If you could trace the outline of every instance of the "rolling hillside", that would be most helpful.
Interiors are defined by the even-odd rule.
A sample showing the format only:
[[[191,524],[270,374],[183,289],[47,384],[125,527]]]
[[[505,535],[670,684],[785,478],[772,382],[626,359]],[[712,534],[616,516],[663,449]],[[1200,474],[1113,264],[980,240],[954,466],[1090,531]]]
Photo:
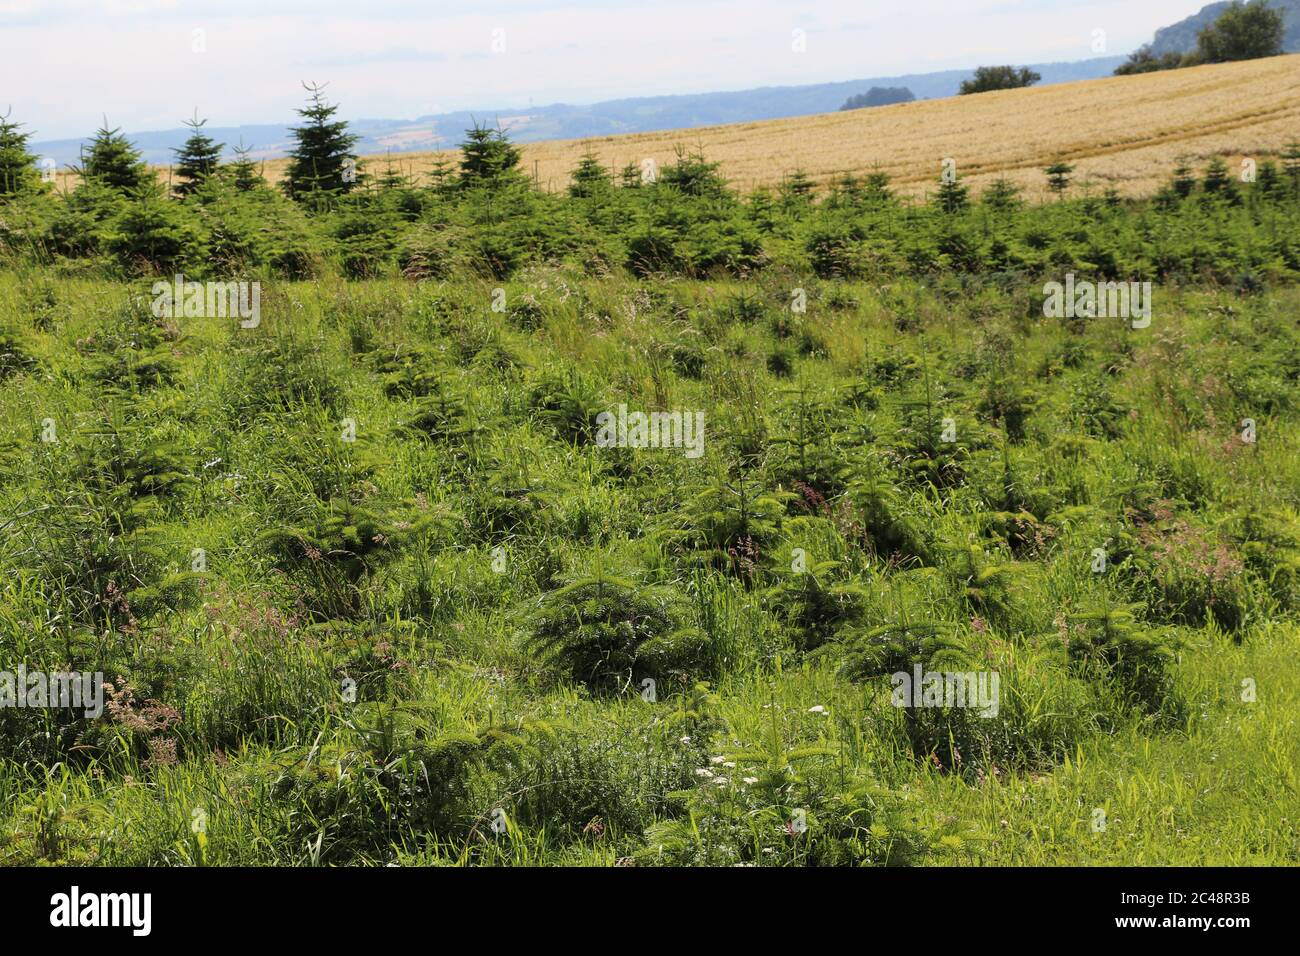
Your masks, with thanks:
[[[1111,77],[1050,86],[783,119],[681,130],[523,144],[523,166],[545,189],[565,189],[571,171],[588,149],[614,169],[653,158],[659,165],[672,161],[677,146],[701,147],[737,188],[774,186],[799,168],[821,185],[847,174],[887,171],[898,191],[919,196],[934,188],[944,157],[956,159],[961,176],[977,190],[1003,175],[1022,186],[1032,199],[1045,196],[1042,168],[1060,158],[1077,166],[1074,182],[1133,196],[1152,193],[1183,157],[1195,164],[1213,155],[1223,156],[1236,168],[1242,157],[1266,158],[1300,137],[1300,54],[1133,76]],[[439,157],[455,163],[456,151],[364,156],[372,172],[389,161],[414,177],[422,177]],[[265,160],[264,172],[271,181],[281,177],[286,159]],[[60,172],[61,187],[75,177]],[[168,177],[168,167],[159,167],[160,178]]]
[[[672,160],[676,145],[701,146],[738,188],[774,185],[799,168],[822,184],[846,173],[887,172],[901,191],[919,195],[934,186],[944,157],[954,157],[963,176],[978,188],[1003,175],[1025,186],[1031,196],[1043,193],[1042,167],[1060,158],[1077,165],[1076,180],[1130,195],[1149,193],[1165,181],[1180,158],[1267,156],[1300,137],[1300,54],[1270,59],[1127,77],[1112,77],[1075,83],[787,119],[676,131],[524,145],[524,167],[549,189],[563,188],[573,167],[588,148],[608,166],[619,167],[653,157],[659,164]],[[428,170],[438,153],[394,156],[392,161],[416,176]],[[276,178],[285,165],[283,160],[266,162],[267,177]],[[384,157],[368,158],[381,169]]]

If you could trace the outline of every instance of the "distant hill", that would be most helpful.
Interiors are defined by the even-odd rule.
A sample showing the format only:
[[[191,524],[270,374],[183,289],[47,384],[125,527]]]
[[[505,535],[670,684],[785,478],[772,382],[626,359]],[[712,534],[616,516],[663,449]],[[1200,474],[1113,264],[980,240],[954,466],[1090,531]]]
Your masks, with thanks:
[[[1152,45],[1152,52],[1157,56],[1173,53],[1185,53],[1196,49],[1198,34],[1217,19],[1231,4],[1230,2],[1216,2],[1206,6],[1197,13],[1177,23],[1157,30]],[[1285,29],[1283,45],[1285,52],[1300,52],[1300,0],[1268,0],[1267,6],[1283,12]]]
[[[630,133],[676,130],[836,112],[847,99],[872,87],[907,87],[919,100],[955,96],[961,81],[968,78],[974,70],[952,70],[942,72],[862,79],[812,85],[761,88],[742,91],[630,98],[585,105],[560,104],[458,112],[420,117],[414,120],[364,119],[352,121],[352,130],[361,138],[356,149],[362,154],[402,153],[455,147],[475,121],[507,127],[516,142],[524,143],[561,139],[582,139]],[[254,147],[250,155],[258,159],[285,156],[291,143],[287,124],[226,127],[209,125],[205,131],[229,148],[243,142]],[[1125,60],[1121,57],[1105,57],[1073,62],[1030,65],[1043,76],[1040,86],[1104,77]],[[172,148],[181,146],[189,131],[180,127],[161,131],[127,133],[150,164],[163,165],[173,162]],[[82,139],[32,142],[34,151],[64,166],[78,161]]]

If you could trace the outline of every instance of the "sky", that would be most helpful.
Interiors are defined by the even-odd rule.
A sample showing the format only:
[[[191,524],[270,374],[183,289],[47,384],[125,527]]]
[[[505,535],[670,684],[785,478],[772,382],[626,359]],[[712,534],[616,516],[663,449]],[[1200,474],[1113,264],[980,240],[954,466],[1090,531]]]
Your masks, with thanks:
[[[6,0],[0,0],[0,104],[40,140],[86,136],[106,118],[129,132],[176,128],[196,110],[214,126],[289,122],[304,99],[302,81],[328,82],[327,98],[341,104],[340,117],[404,119],[463,109],[504,109],[560,102],[587,103],[614,98],[804,84],[972,67],[987,63],[1038,63],[1125,54],[1152,38],[1154,30],[1197,12],[1205,0]]]

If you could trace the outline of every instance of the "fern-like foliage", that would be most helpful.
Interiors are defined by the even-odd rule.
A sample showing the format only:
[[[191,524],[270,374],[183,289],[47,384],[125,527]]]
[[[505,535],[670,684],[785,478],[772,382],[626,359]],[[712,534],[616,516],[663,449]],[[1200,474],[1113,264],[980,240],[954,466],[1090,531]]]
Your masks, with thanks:
[[[771,439],[773,445],[785,453],[777,468],[778,477],[783,481],[803,483],[823,495],[839,493],[850,472],[842,452],[832,438],[836,431],[831,424],[832,409],[806,386],[784,390],[790,399],[785,410],[786,428]]]
[[[766,490],[743,472],[732,479],[720,470],[709,484],[694,491],[684,507],[684,519],[668,534],[698,552],[705,562],[747,578],[752,578],[759,558],[765,548],[778,534],[787,503],[797,497],[794,493],[782,490]]]
[[[814,650],[833,639],[840,628],[858,623],[864,613],[869,595],[866,588],[857,582],[834,580],[842,562],[827,560],[812,564],[802,571],[780,572],[778,582],[767,590],[765,597],[780,619],[793,631],[798,648],[803,651]]]
[[[863,546],[884,560],[914,560],[926,564],[933,563],[932,548],[923,525],[911,511],[906,497],[894,483],[876,453],[868,450],[854,470],[855,478],[848,483],[847,496],[855,507],[864,537]]]
[[[451,521],[445,514],[412,506],[401,507],[379,504],[361,504],[345,499],[333,499],[308,520],[295,526],[271,529],[258,537],[258,544],[270,552],[279,567],[289,573],[311,593],[314,613],[323,618],[348,617],[359,611],[360,589],[369,576],[403,547]]]
[[[0,332],[0,383],[14,376],[35,370],[39,366],[36,358],[31,354],[29,345],[22,337],[6,332]]]
[[[1300,603],[1300,516],[1294,508],[1278,507],[1261,509],[1241,510],[1224,521],[1229,535],[1236,542],[1245,566],[1267,584],[1274,597],[1285,607],[1294,610]]]
[[[941,488],[952,487],[961,483],[965,476],[963,464],[967,456],[964,448],[958,442],[945,440],[945,428],[941,408],[945,397],[943,389],[933,382],[928,365],[924,369],[920,390],[913,395],[896,402],[902,418],[902,427],[897,439],[897,448],[912,479],[920,484]]]
[[[602,408],[598,393],[586,379],[572,369],[559,370],[549,367],[542,373],[529,392],[527,398],[528,406],[538,419],[565,441],[580,444],[590,444],[594,439],[596,417]]]
[[[124,493],[129,499],[126,514],[132,517],[147,515],[153,507],[180,494],[186,488],[194,484],[195,459],[174,437],[162,430],[149,428],[142,422],[125,423],[107,415],[79,430],[72,474],[97,494]]]
[[[464,396],[442,379],[436,379],[423,388],[415,413],[403,425],[403,430],[420,435],[448,448],[461,449],[467,446],[472,450],[476,447],[479,436],[489,427],[483,423],[473,424],[467,420]]]
[[[168,385],[174,381],[179,367],[172,350],[180,334],[148,313],[140,302],[135,302],[118,312],[97,332],[80,344],[89,354],[89,375],[112,399],[126,399],[151,389]]]
[[[372,358],[376,372],[382,377],[385,393],[390,397],[401,398],[420,397],[436,393],[442,385],[446,370],[439,368],[439,356],[427,348],[402,345],[376,352]]]
[[[926,669],[949,667],[956,669],[969,662],[969,651],[957,636],[957,626],[939,622],[912,622],[904,619],[897,622],[880,625],[852,634],[839,645],[840,671],[848,679],[861,681],[889,675],[902,671],[910,673],[915,664],[920,663]]]
[[[562,669],[568,676],[597,688],[613,690],[643,676],[662,678],[690,670],[706,646],[707,639],[700,631],[679,623],[687,609],[681,594],[667,588],[639,585],[629,578],[610,574],[602,567],[589,576],[573,577],[540,597],[527,640],[529,647]]]
[[[1114,605],[1106,601],[1097,601],[1083,611],[1065,617],[1070,625],[1068,651],[1072,663],[1082,672],[1098,674],[1113,681],[1130,694],[1134,702],[1150,713],[1176,714],[1178,710],[1170,669],[1175,653],[1165,632],[1149,629],[1138,623],[1139,605]]]
[[[1023,568],[1014,562],[992,560],[978,544],[946,547],[950,558],[945,564],[945,570],[954,587],[959,589],[965,601],[972,610],[993,619],[1005,620],[1011,611],[1014,589],[1023,572]]]

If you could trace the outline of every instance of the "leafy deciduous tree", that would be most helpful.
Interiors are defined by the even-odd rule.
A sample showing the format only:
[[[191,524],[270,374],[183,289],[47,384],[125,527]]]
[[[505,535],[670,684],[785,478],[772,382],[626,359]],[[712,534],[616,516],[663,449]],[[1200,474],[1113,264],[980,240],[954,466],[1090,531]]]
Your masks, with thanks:
[[[1274,56],[1282,53],[1284,26],[1282,13],[1266,6],[1262,0],[1253,0],[1249,3],[1235,2],[1223,12],[1217,20],[1198,35],[1198,53],[1205,62],[1218,63]]]
[[[961,83],[959,91],[961,95],[967,95],[999,90],[1015,89],[1028,87],[1041,80],[1041,75],[1027,68],[1017,69],[1011,65],[979,67],[972,78]]]

